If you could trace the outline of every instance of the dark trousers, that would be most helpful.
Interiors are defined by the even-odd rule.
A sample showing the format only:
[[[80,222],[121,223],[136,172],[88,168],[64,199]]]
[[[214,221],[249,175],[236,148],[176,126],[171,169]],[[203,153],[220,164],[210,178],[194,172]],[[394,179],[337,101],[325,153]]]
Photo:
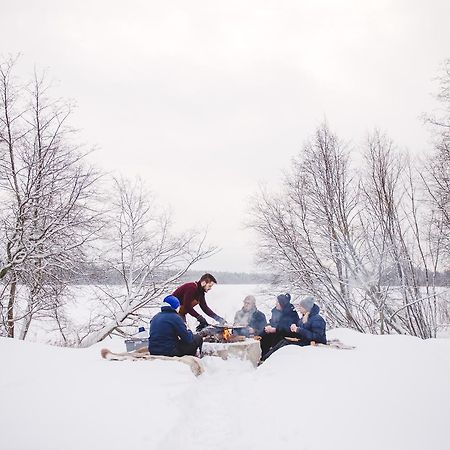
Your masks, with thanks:
[[[272,347],[266,354],[262,356],[261,360],[265,360],[270,356],[276,351],[285,346],[290,345],[295,345],[304,346],[309,345],[309,343],[301,340],[296,342],[287,340],[288,339],[282,339]]]
[[[265,359],[267,354],[271,349],[273,347],[278,344],[279,341],[283,338],[280,334],[276,333],[266,333],[264,332],[261,337],[260,344],[262,353],[261,360]]]
[[[201,354],[201,351],[203,342],[203,338],[196,334],[193,337],[193,339],[192,343],[188,344],[181,342],[178,343],[176,349],[175,353],[176,352],[174,356],[179,356],[179,357],[187,355],[195,356],[198,348],[199,349]]]

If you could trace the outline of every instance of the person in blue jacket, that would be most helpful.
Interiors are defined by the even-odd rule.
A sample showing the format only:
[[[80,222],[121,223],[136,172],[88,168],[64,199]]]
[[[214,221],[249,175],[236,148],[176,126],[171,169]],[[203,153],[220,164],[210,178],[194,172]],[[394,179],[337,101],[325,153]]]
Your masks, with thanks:
[[[327,343],[326,334],[326,323],[320,314],[320,308],[315,302],[313,297],[308,296],[300,301],[299,309],[302,314],[302,318],[297,325],[295,324],[291,325],[291,331],[295,333],[295,337],[299,339],[297,345],[305,346],[311,344],[311,342],[326,344]]]
[[[282,347],[288,345],[297,345],[304,346],[311,345],[312,342],[325,344],[327,343],[326,334],[326,322],[320,315],[320,309],[313,297],[308,296],[300,301],[299,308],[303,318],[297,322],[290,325],[290,331],[294,334],[290,336],[297,339],[294,340],[282,339],[265,355],[265,359]]]
[[[276,305],[271,312],[272,314],[269,323],[259,335],[261,338],[260,342],[262,354],[261,360],[265,360],[265,359],[273,347],[277,345],[284,337],[294,335],[290,328],[292,324],[296,324],[300,320],[297,312],[291,302],[291,297],[289,293],[278,295]]]
[[[150,328],[148,349],[151,355],[155,355],[174,356],[195,355],[198,349],[200,354],[203,340],[201,336],[195,335],[187,328],[186,324],[178,313],[180,303],[177,297],[170,295],[164,298],[161,308],[161,312],[155,315],[150,322]]]

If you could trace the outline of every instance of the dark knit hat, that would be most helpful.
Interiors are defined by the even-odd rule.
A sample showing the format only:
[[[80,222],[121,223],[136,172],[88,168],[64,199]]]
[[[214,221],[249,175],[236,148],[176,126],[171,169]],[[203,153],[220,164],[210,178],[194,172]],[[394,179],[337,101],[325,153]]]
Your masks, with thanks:
[[[310,312],[314,304],[314,297],[310,296],[306,296],[301,300],[299,304],[308,312]]]
[[[178,298],[172,295],[170,295],[165,297],[162,303],[161,308],[162,309],[166,307],[169,307],[175,310],[180,307],[180,303]]]
[[[277,296],[277,299],[280,305],[280,306],[284,308],[289,302],[290,304],[291,297],[289,293],[285,293],[287,294],[281,294]]]

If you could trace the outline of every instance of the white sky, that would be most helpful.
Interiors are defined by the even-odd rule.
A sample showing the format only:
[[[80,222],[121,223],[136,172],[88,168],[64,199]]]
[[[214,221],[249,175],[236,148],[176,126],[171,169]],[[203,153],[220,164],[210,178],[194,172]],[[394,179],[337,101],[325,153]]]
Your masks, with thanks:
[[[253,235],[243,227],[251,195],[257,191],[259,183],[275,184],[317,125],[326,117],[331,128],[354,147],[360,145],[368,131],[378,127],[389,134],[399,146],[420,154],[429,147],[429,137],[419,115],[436,107],[431,94],[437,88],[433,81],[443,60],[450,57],[450,2],[446,0],[413,1],[313,0],[281,1],[246,0],[106,1],[0,1],[0,54],[23,53],[20,68],[23,75],[31,74],[34,66],[48,69],[49,76],[58,81],[57,94],[77,100],[78,108],[72,123],[81,130],[81,139],[100,148],[92,158],[101,169],[128,176],[140,175],[163,203],[171,207],[178,228],[207,227],[210,242],[221,247],[223,251],[198,267],[210,270],[253,271]]]

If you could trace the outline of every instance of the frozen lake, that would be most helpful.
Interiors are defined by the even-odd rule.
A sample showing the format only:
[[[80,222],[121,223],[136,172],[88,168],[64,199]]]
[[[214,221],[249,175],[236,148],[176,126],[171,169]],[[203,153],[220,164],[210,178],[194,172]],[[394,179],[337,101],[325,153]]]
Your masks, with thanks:
[[[216,284],[206,296],[207,302],[210,308],[229,322],[233,322],[236,311],[241,308],[244,297],[248,295],[255,295],[257,307],[269,318],[271,309],[275,306],[276,296],[284,291],[275,289],[271,286],[266,284]],[[93,285],[76,285],[70,287],[73,300],[69,301],[65,309],[68,318],[67,327],[67,333],[74,333],[88,323],[91,318],[99,317],[105,308],[98,298],[101,289]],[[34,342],[61,344],[61,336],[54,320],[48,318],[40,320],[34,320],[26,340]],[[127,330],[130,334],[136,332],[138,326],[144,326],[147,330],[149,319],[159,310],[158,301],[154,308],[146,311],[146,317],[142,322]],[[109,286],[110,291],[119,295],[123,292],[123,288],[119,286]],[[188,324],[193,331],[198,323],[195,319],[188,317]],[[442,329],[438,336],[443,337],[449,337],[448,329]],[[445,294],[442,298],[448,298],[449,288],[440,288]],[[196,310],[203,315],[201,309],[197,305]],[[293,296],[293,303],[299,300]],[[206,317],[211,324],[213,319]],[[172,293],[168,290],[167,294]]]
[[[276,295],[282,292],[270,293],[270,285],[228,285],[216,284],[206,296],[208,305],[218,314],[232,323],[236,311],[242,307],[243,298],[247,295],[254,295],[259,309],[263,311],[269,319],[270,311],[275,306]],[[67,331],[68,333],[87,324],[90,318],[100,314],[104,307],[98,299],[100,292],[99,288],[93,285],[78,285],[69,287],[73,298],[65,309],[69,322]],[[29,341],[36,342],[58,344],[61,340],[56,323],[49,318],[41,320],[34,320],[27,337]],[[147,320],[143,320],[139,325],[148,329],[148,318],[159,311],[159,306],[157,305],[147,313]],[[196,326],[198,321],[188,316],[188,324],[193,330]],[[110,290],[120,295],[123,289],[119,286],[109,286]],[[195,310],[204,315],[198,305]],[[206,317],[209,322],[214,323],[213,319]],[[128,331],[133,333],[133,328]],[[167,295],[172,293],[168,291]]]

